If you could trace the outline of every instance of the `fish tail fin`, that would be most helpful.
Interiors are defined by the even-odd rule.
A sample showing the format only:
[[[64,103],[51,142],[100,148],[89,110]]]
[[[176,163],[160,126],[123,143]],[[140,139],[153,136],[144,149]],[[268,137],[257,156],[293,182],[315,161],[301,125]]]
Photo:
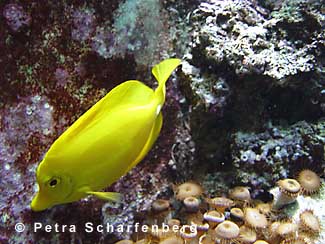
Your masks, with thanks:
[[[154,66],[152,70],[152,73],[158,82],[158,86],[155,91],[155,96],[158,100],[158,105],[160,105],[160,109],[161,108],[165,100],[165,84],[168,79],[173,71],[180,65],[181,61],[180,59],[172,58],[171,59],[167,59]]]

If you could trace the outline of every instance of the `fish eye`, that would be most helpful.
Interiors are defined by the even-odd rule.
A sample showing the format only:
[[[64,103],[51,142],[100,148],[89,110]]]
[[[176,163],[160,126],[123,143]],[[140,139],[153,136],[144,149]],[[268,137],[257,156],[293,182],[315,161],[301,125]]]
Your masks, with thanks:
[[[59,179],[57,178],[53,178],[49,180],[48,184],[50,187],[54,187],[59,183]]]

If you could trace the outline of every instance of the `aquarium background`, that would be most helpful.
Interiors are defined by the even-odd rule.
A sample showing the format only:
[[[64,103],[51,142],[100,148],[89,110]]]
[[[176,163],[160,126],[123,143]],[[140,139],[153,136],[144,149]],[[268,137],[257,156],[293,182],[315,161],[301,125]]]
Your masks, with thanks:
[[[229,197],[229,191],[237,186],[245,186],[250,191],[251,201],[233,203],[243,208],[257,206],[257,200],[272,204],[279,193],[269,193],[279,180],[289,178],[297,179],[302,169],[311,169],[324,181],[325,98],[324,59],[324,39],[325,9],[323,1],[281,0],[210,0],[206,1],[192,0],[144,0],[36,1],[0,0],[0,243],[93,243],[114,243],[122,239],[137,240],[146,239],[142,243],[162,243],[169,235],[158,236],[153,233],[134,233],[130,231],[98,232],[85,232],[85,223],[90,222],[95,226],[111,224],[116,227],[123,225],[167,223],[170,218],[180,219],[182,224],[189,224],[195,214],[186,210],[186,206],[178,195],[178,187],[185,182],[197,183],[203,191],[194,196],[200,200],[199,214],[215,207],[210,201],[215,197]],[[35,174],[36,167],[54,140],[80,116],[115,86],[129,79],[137,79],[152,87],[156,86],[151,71],[152,66],[169,57],[182,58],[182,64],[167,83],[166,103],[163,109],[164,123],[161,133],[153,148],[143,161],[107,190],[123,193],[123,201],[118,205],[91,197],[37,213],[30,211],[30,202],[37,189]],[[300,226],[295,235],[281,236],[271,241],[271,228],[255,229],[259,238],[277,244],[298,234],[312,243],[325,243],[325,212],[324,187],[310,193],[302,192],[293,203],[267,215],[269,225],[276,221],[292,221]],[[308,232],[298,215],[306,209],[312,210],[322,225],[320,233]],[[159,199],[168,200],[169,207],[161,213],[155,212],[153,208]],[[200,243],[198,236],[193,239],[178,237],[178,243]],[[43,228],[35,231],[35,223],[52,226],[49,232]],[[62,225],[76,226],[76,231],[63,230]],[[230,220],[228,207],[224,215]],[[53,230],[55,225],[59,226],[58,231]]]

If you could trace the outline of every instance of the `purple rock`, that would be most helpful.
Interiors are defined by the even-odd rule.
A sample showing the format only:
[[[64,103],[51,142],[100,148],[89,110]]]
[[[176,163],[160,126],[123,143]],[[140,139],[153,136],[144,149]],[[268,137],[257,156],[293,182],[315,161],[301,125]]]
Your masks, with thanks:
[[[54,75],[58,85],[60,86],[64,86],[68,83],[69,79],[69,75],[68,71],[65,71],[67,70],[61,68],[57,68],[55,71]]]
[[[31,18],[29,14],[26,13],[22,7],[22,6],[15,4],[7,4],[4,8],[3,12],[3,16],[4,16],[7,22],[7,23],[12,30],[16,32],[24,26],[29,26],[31,22]]]
[[[94,32],[96,23],[96,19],[94,15],[93,10],[89,10],[88,9],[84,10],[75,10],[72,15],[73,21],[73,27],[71,35],[72,35],[72,39],[79,41],[85,41],[90,38],[91,34]]]

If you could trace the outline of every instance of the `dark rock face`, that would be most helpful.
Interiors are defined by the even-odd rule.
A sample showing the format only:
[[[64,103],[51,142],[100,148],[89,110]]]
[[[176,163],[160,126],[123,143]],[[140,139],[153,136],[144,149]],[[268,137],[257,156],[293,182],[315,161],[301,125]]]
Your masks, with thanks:
[[[272,186],[276,180],[294,174],[302,168],[312,168],[324,178],[324,123],[321,119],[325,113],[324,48],[324,10],[319,1],[297,1],[293,0],[277,1],[197,1],[119,0],[89,1],[34,1],[23,3],[3,0],[0,4],[0,180],[0,243],[113,243],[120,238],[131,236],[130,232],[109,233],[85,232],[84,223],[89,222],[98,225],[144,222],[152,202],[158,198],[172,196],[172,185],[190,179],[200,182],[210,196],[224,193],[236,184],[251,186],[253,196],[258,196]],[[128,174],[107,190],[121,192],[125,200],[117,206],[92,198],[56,207],[41,213],[32,213],[29,206],[37,187],[35,183],[35,171],[38,164],[54,140],[80,116],[115,86],[128,79],[137,79],[152,87],[156,87],[149,71],[153,65],[169,56],[183,58],[182,68],[168,81],[166,102],[163,109],[164,125],[158,141],[144,160]],[[75,225],[78,231],[33,231],[34,222],[52,225]],[[17,222],[26,223],[26,230],[18,234],[14,229]]]
[[[284,127],[271,126],[264,132],[256,134],[238,132],[233,135],[233,139],[231,147],[233,165],[236,170],[236,179],[240,182],[251,186],[257,192],[261,189],[269,189],[277,180],[296,176],[303,168],[312,166],[319,172],[323,172],[325,165],[318,163],[323,160],[324,153],[323,144],[323,137],[319,136],[323,134],[324,126],[324,121],[313,124],[302,121],[288,127]],[[260,171],[253,170],[254,167],[260,169]]]
[[[290,125],[299,121],[316,121],[323,116],[322,93],[324,86],[320,84],[324,80],[323,76],[321,56],[324,50],[324,37],[321,30],[324,24],[321,7],[318,3],[311,1],[309,5],[301,1],[277,1],[277,7],[271,4],[261,5],[255,1],[207,1],[199,4],[198,8],[192,12],[191,19],[190,43],[184,57],[184,61],[180,75],[180,87],[191,107],[190,122],[197,149],[199,159],[208,162],[215,167],[232,164],[232,137],[238,133],[252,133],[261,132],[267,129],[269,123],[276,125]],[[312,28],[298,28],[298,26],[309,26],[312,23]]]

